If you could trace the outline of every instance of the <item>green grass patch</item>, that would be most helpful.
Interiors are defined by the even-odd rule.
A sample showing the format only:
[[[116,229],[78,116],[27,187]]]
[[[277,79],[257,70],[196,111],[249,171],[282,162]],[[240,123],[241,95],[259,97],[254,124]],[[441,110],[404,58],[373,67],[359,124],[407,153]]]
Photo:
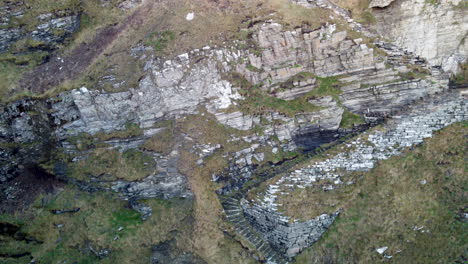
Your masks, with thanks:
[[[161,132],[153,136],[145,142],[144,143],[140,148],[144,150],[157,152],[159,153],[166,154],[166,155],[170,153],[174,146],[176,142],[175,141],[175,137],[174,133],[173,128],[172,126],[166,128]]]
[[[152,199],[143,202],[153,209],[154,214],[145,221],[141,221],[141,216],[136,212],[128,208],[128,203],[119,199],[111,193],[87,193],[67,185],[64,190],[58,194],[52,194],[41,196],[27,211],[14,215],[0,216],[1,219],[14,218],[14,222],[24,222],[19,231],[28,237],[41,242],[27,242],[23,240],[15,240],[16,246],[10,243],[6,248],[3,243],[0,250],[8,254],[24,251],[30,253],[38,263],[145,263],[150,259],[152,246],[171,237],[171,230],[183,230],[184,219],[192,213],[192,200],[175,199],[168,201]],[[49,210],[58,208],[62,209],[75,208],[81,208],[79,212],[71,214],[54,215]],[[100,259],[90,251],[89,246],[96,250],[107,249],[111,252],[108,257]],[[13,258],[0,258],[0,263],[24,263],[22,262],[14,262]]]
[[[363,117],[357,114],[355,114],[349,111],[345,110],[342,115],[342,119],[340,123],[340,128],[353,128],[353,126],[363,124],[365,123],[365,121]]]
[[[153,173],[155,169],[155,160],[149,155],[137,150],[129,150],[122,153],[116,150],[110,149],[96,149],[86,158],[77,162],[71,163],[69,167],[68,175],[73,178],[86,181],[93,177],[99,178],[103,180],[112,180],[121,179],[129,181],[139,180]]]
[[[428,4],[435,6],[438,6],[440,4],[440,0],[425,0],[425,3]]]
[[[362,13],[360,18],[359,21],[361,23],[369,25],[371,24],[375,24],[377,21],[374,15],[369,11],[366,11]]]
[[[461,69],[459,73],[453,76],[452,75],[451,82],[455,85],[464,86],[468,85],[468,63],[459,64]]]
[[[408,66],[409,70],[408,72],[400,72],[399,75],[403,80],[407,80],[424,79],[429,75],[432,73],[427,69],[417,65],[410,65]]]
[[[268,111],[275,111],[291,117],[299,113],[319,111],[321,108],[308,102],[309,99],[326,96],[332,96],[336,97],[342,92],[339,88],[339,80],[335,77],[331,77],[323,78],[317,77],[318,84],[317,87],[310,92],[300,98],[289,100],[280,99],[268,94],[267,92],[261,89],[261,85],[251,85],[242,75],[235,73],[225,77],[235,86],[241,88],[240,93],[244,98],[243,100],[239,100],[239,109],[243,112],[255,115],[260,115]],[[283,84],[283,86],[296,80],[310,78],[312,74],[308,73],[300,73]]]
[[[376,252],[376,248],[388,246],[387,254],[393,256],[392,261],[396,263],[463,263],[463,256],[467,250],[466,243],[468,238],[466,233],[467,223],[461,219],[466,211],[466,199],[465,190],[467,185],[465,156],[466,136],[468,132],[468,122],[461,122],[444,129],[413,150],[381,162],[378,167],[369,172],[355,174],[356,185],[342,187],[332,192],[322,192],[308,188],[302,191],[304,195],[296,196],[294,204],[304,204],[296,210],[298,215],[308,215],[308,211],[322,212],[330,209],[344,208],[343,212],[322,239],[297,257],[295,263],[323,263],[328,260],[334,263],[382,263],[387,260]],[[415,227],[422,228],[418,232]]]
[[[306,97],[316,97],[331,96],[335,97],[341,94],[343,92],[339,89],[340,85],[339,81],[337,77],[317,77],[318,85],[318,87],[313,90],[306,95]]]
[[[105,147],[109,146],[103,141],[114,139],[124,139],[136,137],[143,135],[143,131],[138,124],[132,123],[125,124],[125,129],[115,131],[108,133],[103,132],[99,132],[93,135],[86,133],[81,133],[75,136],[68,137],[68,142],[76,146],[78,150],[87,150],[92,148],[101,147]]]
[[[171,42],[175,40],[175,33],[170,30],[164,30],[166,31],[159,32],[155,32],[151,33],[148,37],[148,40],[144,43],[148,46],[150,46],[154,48],[155,52],[160,53],[164,51]]]
[[[294,83],[299,82],[303,82],[317,77],[312,73],[308,72],[301,72],[293,76],[287,80],[283,82],[274,84],[273,87],[275,91],[282,91],[294,88]]]
[[[256,67],[251,64],[249,64],[245,67],[250,71],[255,72],[261,72],[264,71]]]

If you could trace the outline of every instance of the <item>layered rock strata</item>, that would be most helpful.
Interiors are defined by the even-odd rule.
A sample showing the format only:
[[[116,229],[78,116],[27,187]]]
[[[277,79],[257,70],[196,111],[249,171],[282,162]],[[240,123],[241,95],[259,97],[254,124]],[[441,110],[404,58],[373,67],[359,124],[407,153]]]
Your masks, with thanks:
[[[384,37],[390,39],[394,40],[397,45],[404,47],[427,59],[431,65],[441,66],[447,72],[456,73],[459,69],[459,64],[464,62],[468,57],[468,41],[466,41],[468,29],[468,17],[466,14],[466,2],[459,0],[437,1],[437,4],[431,4],[430,1],[418,0],[398,0],[394,1],[384,1],[387,5],[376,5],[373,1],[370,7],[378,6],[372,10],[377,22],[371,27]]]
[[[258,200],[253,201],[248,205],[244,205],[244,213],[251,221],[256,230],[264,235],[273,245],[281,250],[286,256],[291,257],[312,244],[323,234],[336,216],[338,212],[327,215],[322,215],[313,220],[302,222],[295,221],[291,225],[291,219],[280,212],[281,204],[277,203],[278,196],[287,195],[296,188],[304,188],[314,186],[318,184],[328,191],[332,191],[343,184],[353,184],[345,179],[347,173],[358,171],[366,171],[371,169],[375,166],[377,161],[387,159],[392,156],[400,154],[406,148],[422,143],[424,138],[431,137],[433,132],[456,122],[468,120],[468,106],[465,99],[457,93],[453,95],[446,95],[431,99],[414,107],[407,113],[395,117],[386,124],[383,129],[358,137],[349,144],[351,151],[341,153],[330,159],[312,164],[302,169],[298,169],[278,179],[268,187],[267,191],[259,196]],[[329,181],[329,184],[322,184]]]

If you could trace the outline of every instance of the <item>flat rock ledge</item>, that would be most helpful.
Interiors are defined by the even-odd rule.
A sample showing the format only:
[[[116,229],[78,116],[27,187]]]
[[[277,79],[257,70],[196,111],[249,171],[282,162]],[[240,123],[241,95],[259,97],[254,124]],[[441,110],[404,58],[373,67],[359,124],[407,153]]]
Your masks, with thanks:
[[[373,8],[377,7],[382,8],[389,6],[391,3],[395,1],[396,0],[374,0],[369,4],[369,8]]]

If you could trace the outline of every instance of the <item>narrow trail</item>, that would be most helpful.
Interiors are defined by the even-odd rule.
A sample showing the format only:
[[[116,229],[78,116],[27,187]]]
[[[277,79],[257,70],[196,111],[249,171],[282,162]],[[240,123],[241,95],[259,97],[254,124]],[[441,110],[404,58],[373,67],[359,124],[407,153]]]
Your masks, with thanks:
[[[66,80],[71,80],[75,79],[81,75],[85,69],[89,66],[109,47],[128,29],[144,23],[144,19],[150,12],[154,6],[154,1],[146,1],[123,21],[115,25],[110,25],[100,30],[90,42],[83,42],[71,51],[69,55],[63,57],[57,56],[50,59],[50,61],[37,67],[24,75],[20,81],[20,88],[31,91],[37,93],[41,93],[61,84]]]

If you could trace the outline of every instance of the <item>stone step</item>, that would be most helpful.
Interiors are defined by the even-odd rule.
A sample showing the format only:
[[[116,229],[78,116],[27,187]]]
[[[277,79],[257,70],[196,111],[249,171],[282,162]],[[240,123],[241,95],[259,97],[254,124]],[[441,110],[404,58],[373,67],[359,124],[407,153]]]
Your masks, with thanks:
[[[227,204],[223,204],[223,206],[225,209],[226,210],[234,210],[238,209],[242,210],[243,209],[239,206]]]
[[[240,204],[237,202],[229,201],[225,201],[221,204],[232,206],[240,207]]]

